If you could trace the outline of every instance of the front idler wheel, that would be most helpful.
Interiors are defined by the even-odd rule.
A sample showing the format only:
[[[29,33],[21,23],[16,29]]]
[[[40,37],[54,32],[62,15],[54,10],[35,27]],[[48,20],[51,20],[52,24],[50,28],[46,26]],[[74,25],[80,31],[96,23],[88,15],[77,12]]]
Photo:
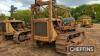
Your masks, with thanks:
[[[25,35],[20,34],[18,38],[19,41],[21,42],[25,41]]]

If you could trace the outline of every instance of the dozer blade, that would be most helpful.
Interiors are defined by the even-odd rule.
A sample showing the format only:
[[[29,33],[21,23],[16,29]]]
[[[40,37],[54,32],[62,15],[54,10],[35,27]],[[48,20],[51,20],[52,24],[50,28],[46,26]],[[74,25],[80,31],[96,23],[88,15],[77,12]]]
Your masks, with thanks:
[[[57,36],[56,43],[56,51],[60,53],[67,54],[68,54],[69,50],[68,52],[68,47],[71,46],[76,46],[80,44],[85,40],[85,36],[84,32],[80,32],[77,31],[68,33],[64,34],[61,34]]]

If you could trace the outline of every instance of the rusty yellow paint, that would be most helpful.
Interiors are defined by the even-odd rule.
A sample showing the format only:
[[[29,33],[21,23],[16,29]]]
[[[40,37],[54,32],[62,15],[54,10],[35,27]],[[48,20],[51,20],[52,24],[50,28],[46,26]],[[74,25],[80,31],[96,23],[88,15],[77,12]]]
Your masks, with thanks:
[[[51,41],[51,42],[56,40],[57,34],[57,33],[54,28],[53,24],[51,22],[51,29],[52,37],[50,41]]]
[[[10,22],[8,22],[10,21],[6,22],[6,33],[14,33],[15,31],[12,26]]]
[[[48,42],[49,41],[49,37],[47,36],[36,36],[35,34],[34,39],[35,40],[40,40],[38,41]]]

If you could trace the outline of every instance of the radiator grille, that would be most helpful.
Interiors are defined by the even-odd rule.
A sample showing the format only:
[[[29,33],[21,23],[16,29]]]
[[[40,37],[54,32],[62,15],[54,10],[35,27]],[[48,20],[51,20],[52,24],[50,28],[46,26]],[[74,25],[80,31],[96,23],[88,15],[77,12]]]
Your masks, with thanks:
[[[4,23],[0,23],[0,32],[5,32],[6,31],[5,26],[5,24]]]
[[[38,35],[47,36],[47,22],[35,22],[35,35]]]

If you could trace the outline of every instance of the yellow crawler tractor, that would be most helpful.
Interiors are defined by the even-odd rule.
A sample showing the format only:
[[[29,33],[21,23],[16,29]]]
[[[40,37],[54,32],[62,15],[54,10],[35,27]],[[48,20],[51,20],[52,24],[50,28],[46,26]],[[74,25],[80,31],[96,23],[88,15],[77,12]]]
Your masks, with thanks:
[[[39,12],[40,7],[39,9],[39,7],[44,5],[48,5],[48,7],[49,17],[47,18],[36,18],[38,19],[33,18],[31,22],[32,28],[31,26],[32,32],[33,41],[35,41],[38,46],[40,46],[44,44],[45,43],[51,43],[55,45],[56,47],[55,48],[57,52],[67,54],[68,53],[68,49],[67,49],[70,45],[74,46],[75,44],[75,46],[81,44],[85,38],[84,32],[82,31],[76,31],[74,27],[74,31],[68,31],[68,29],[70,29],[74,26],[70,25],[64,25],[63,21],[61,19],[53,18],[52,17],[52,0],[46,1],[47,2],[36,0],[36,3],[32,5],[31,9],[33,13],[33,15],[39,15],[40,10]]]
[[[81,22],[81,26],[84,27],[91,28],[92,26],[92,21],[91,17],[87,16],[83,17],[82,16]]]
[[[26,27],[25,29],[24,21],[18,20],[3,20],[5,21],[0,21],[0,33],[4,38],[8,40],[12,39],[13,40],[17,42],[15,43],[19,43],[26,40],[27,39],[29,39],[30,29],[29,31]]]
[[[30,32],[31,32],[27,27],[26,29],[25,25],[24,21],[20,20],[15,20],[13,17],[13,13],[15,12],[16,6],[15,8],[12,4],[11,7],[11,12],[10,10],[11,17],[10,15],[9,20],[6,20],[0,21],[0,36],[1,34],[4,38],[5,39],[10,40],[11,39],[15,41],[17,43],[23,42],[24,41],[28,39],[30,39],[29,35],[30,37]]]

